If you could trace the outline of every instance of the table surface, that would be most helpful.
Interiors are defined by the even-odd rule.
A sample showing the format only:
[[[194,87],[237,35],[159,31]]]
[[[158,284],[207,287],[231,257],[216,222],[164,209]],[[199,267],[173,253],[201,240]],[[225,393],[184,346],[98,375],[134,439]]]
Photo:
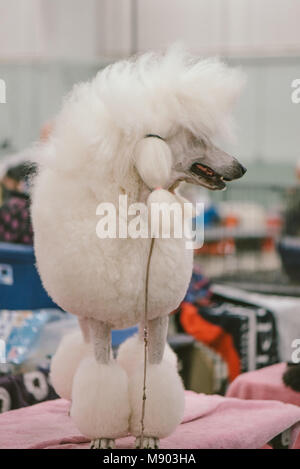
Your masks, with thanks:
[[[292,438],[290,447],[294,447],[300,434],[300,408],[274,401],[245,400],[214,395],[209,396],[186,391],[185,398],[185,411],[183,421],[176,429],[173,434],[161,440],[161,449],[218,449],[222,448],[239,449],[247,448],[251,449],[260,448],[287,429],[291,429]],[[20,449],[36,449],[40,448],[55,449],[87,449],[89,445],[89,440],[80,433],[69,416],[70,403],[65,400],[59,399],[38,404],[30,407],[9,411],[0,415],[0,448]],[[116,441],[117,448],[123,449],[134,448],[134,439],[131,435]]]

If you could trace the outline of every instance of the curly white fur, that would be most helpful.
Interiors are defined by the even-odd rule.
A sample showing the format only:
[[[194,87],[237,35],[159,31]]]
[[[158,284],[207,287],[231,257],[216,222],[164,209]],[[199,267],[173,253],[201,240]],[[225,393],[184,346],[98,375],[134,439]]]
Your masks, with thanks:
[[[125,436],[128,432],[130,412],[128,390],[128,378],[126,373],[115,361],[111,361],[108,365],[101,365],[97,363],[94,357],[88,357],[81,361],[75,375],[73,382],[71,415],[80,432],[92,439],[102,438],[108,438],[113,439],[117,437]]]
[[[88,344],[83,341],[81,330],[74,330],[63,337],[56,352],[51,361],[50,376],[51,382],[57,394],[61,397],[70,400],[71,398],[73,378],[81,360],[87,356],[92,354],[92,344]]]
[[[130,377],[142,362],[143,364],[144,356],[144,341],[136,335],[134,335],[121,344],[118,350],[117,360],[120,365],[124,368]],[[163,357],[163,361],[168,363],[177,370],[177,357],[175,353],[167,343],[166,343]]]
[[[145,436],[161,438],[165,437],[172,433],[182,420],[184,409],[184,388],[176,369],[169,363],[164,361],[157,365],[149,365],[147,373],[147,397],[145,411],[145,418],[144,422],[145,428]],[[142,405],[141,392],[143,381],[143,366],[140,365],[129,381],[129,394],[131,407],[130,432],[136,436],[140,436],[141,427],[140,425]]]

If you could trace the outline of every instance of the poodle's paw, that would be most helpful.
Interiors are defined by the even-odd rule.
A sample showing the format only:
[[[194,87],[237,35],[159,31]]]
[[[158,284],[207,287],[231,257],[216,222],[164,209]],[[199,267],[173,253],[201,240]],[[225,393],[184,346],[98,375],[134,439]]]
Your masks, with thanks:
[[[138,335],[134,335],[123,342],[120,346],[118,350],[117,360],[119,364],[123,367],[129,376],[133,374],[141,363],[143,363],[144,357],[144,343]],[[177,367],[177,356],[168,344],[166,344],[164,353],[163,357],[163,361],[168,363],[176,369]]]
[[[114,439],[102,438],[91,440],[90,449],[115,449],[116,445],[115,446],[115,441]]]
[[[90,356],[81,361],[73,380],[72,399],[71,416],[79,430],[86,436],[93,440],[109,440],[127,435],[128,431],[130,412],[128,389],[128,378],[126,373],[115,361],[111,361],[107,364],[99,364],[93,356]],[[104,441],[101,443],[103,447]]]
[[[68,400],[71,400],[73,378],[81,360],[87,356],[92,354],[92,345],[84,342],[81,331],[76,329],[63,337],[56,352],[52,358],[50,370],[50,380],[56,392],[59,396]]]
[[[180,423],[183,417],[184,405],[184,389],[180,378],[175,367],[166,361],[164,361],[158,365],[148,364],[147,369],[146,397],[144,423],[145,433],[153,438],[163,438],[171,434]],[[131,377],[129,381],[129,393],[131,410],[130,431],[132,435],[139,437],[141,432],[142,396],[144,370],[142,364]]]
[[[135,443],[135,447],[138,449],[159,449],[159,439],[155,437],[143,437],[143,439],[140,438],[142,437],[137,437]]]

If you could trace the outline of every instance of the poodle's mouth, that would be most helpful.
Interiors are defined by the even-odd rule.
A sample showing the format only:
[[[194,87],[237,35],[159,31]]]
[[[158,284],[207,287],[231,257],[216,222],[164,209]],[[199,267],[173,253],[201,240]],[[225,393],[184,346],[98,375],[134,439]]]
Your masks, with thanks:
[[[193,177],[191,178],[191,182],[199,184],[211,190],[221,190],[226,188],[226,184],[225,181],[230,181],[219,174],[214,170],[210,167],[202,163],[196,162],[190,167],[189,171]]]

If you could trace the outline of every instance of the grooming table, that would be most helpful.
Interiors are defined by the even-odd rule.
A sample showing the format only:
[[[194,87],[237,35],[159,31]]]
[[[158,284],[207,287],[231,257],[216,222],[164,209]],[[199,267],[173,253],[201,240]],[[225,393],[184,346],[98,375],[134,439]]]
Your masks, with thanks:
[[[275,437],[285,432],[289,432],[289,447],[294,449],[300,432],[300,408],[295,406],[274,401],[268,401],[248,400],[224,397],[216,395],[209,396],[186,391],[186,403],[183,421],[173,434],[161,441],[161,449],[172,449],[231,448],[236,449],[247,448],[252,449],[261,448]],[[21,449],[86,449],[90,446],[88,439],[81,435],[68,415],[70,404],[67,400],[59,400],[49,401],[25,408],[6,412],[0,416],[0,448]],[[134,437],[126,437],[117,440],[116,444],[117,448],[126,449],[134,447]]]
[[[300,406],[300,393],[293,390],[285,385],[282,380],[282,377],[286,369],[286,363],[281,363],[257,370],[241,374],[232,382],[227,391],[226,396],[245,399],[275,400]]]

